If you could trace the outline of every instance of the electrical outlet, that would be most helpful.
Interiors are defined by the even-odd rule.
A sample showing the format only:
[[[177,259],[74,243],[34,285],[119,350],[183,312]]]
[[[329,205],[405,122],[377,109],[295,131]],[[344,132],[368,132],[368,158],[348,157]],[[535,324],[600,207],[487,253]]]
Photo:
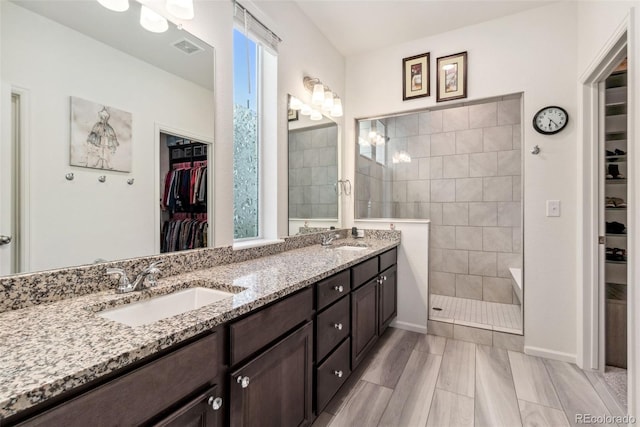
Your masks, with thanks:
[[[560,201],[558,200],[547,200],[546,203],[546,216],[549,217],[559,217],[560,215]]]

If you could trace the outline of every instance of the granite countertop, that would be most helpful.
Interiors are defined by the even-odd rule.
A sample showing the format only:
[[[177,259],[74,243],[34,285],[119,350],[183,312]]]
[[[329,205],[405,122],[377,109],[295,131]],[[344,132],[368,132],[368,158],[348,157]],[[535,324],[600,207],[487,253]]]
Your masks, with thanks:
[[[315,245],[238,263],[225,265],[160,279],[157,286],[148,291],[116,295],[114,291],[102,292],[56,302],[0,313],[0,420],[24,410],[73,388],[89,382],[266,304],[294,292],[372,256],[397,246],[400,240],[342,239],[327,248]],[[196,310],[138,327],[130,327],[98,316],[96,312],[134,300],[172,292],[178,288],[205,286],[234,292],[234,296]],[[367,245],[366,249],[358,251],[342,251],[334,248],[346,244]]]

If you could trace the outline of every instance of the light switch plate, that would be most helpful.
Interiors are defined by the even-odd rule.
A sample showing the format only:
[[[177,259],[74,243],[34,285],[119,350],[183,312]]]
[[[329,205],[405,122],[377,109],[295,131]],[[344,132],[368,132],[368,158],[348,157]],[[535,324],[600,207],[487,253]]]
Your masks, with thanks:
[[[559,217],[560,215],[560,201],[558,200],[547,200],[546,203],[546,216],[549,217]]]

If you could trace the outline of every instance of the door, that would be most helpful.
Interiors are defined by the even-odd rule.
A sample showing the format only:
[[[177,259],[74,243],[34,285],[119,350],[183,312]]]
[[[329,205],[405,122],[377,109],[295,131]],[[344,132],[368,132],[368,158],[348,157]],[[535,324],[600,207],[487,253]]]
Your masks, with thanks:
[[[289,427],[310,425],[312,418],[312,362],[313,340],[313,322],[308,322],[296,331],[232,373],[230,381],[230,426]]]
[[[9,126],[3,126],[2,140],[5,141],[0,148],[0,260],[0,276],[19,272],[17,221],[19,217],[18,207],[19,183],[18,167],[19,163],[20,121],[20,95],[11,92],[11,108],[3,111],[2,123],[9,123]],[[5,99],[5,92],[3,87],[3,99]]]
[[[352,371],[358,365],[367,353],[367,351],[375,342],[377,338],[377,326],[378,278],[376,277],[358,289],[352,292]]]
[[[397,268],[395,265],[380,274],[379,287],[379,322],[378,326],[379,330],[379,335],[381,335],[395,317],[397,313]]]
[[[200,394],[195,398],[184,405],[159,422],[150,424],[156,427],[222,427],[224,422],[224,404],[222,394],[218,386],[214,386],[204,393]]]

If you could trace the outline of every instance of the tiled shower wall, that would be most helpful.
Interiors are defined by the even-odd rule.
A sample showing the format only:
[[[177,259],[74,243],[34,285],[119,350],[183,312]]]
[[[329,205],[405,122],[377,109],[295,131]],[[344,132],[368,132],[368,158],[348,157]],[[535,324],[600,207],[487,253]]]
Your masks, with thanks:
[[[519,95],[495,99],[487,102],[385,119],[388,141],[386,145],[388,160],[397,151],[403,150],[410,154],[412,162],[385,165],[391,172],[391,191],[381,204],[391,210],[390,218],[423,218],[431,220],[430,259],[430,293],[504,303],[518,303],[513,291],[509,267],[521,267],[522,260],[521,225],[521,99]],[[363,208],[369,201],[356,194],[356,214],[358,218],[372,217]],[[356,188],[361,191],[363,186],[373,189],[362,174],[357,177]]]
[[[338,218],[338,200],[336,187],[337,177],[337,124],[330,124],[317,127],[289,131],[289,218]]]

